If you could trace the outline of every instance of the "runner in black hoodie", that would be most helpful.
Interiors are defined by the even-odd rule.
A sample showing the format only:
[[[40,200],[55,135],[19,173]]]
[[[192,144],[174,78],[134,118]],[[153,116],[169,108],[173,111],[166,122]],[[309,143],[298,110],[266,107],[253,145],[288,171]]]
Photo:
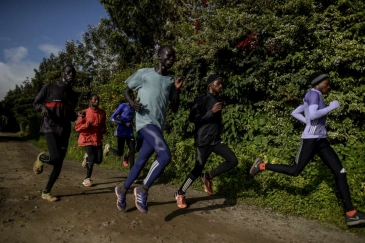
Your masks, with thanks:
[[[186,208],[185,194],[190,185],[199,177],[200,177],[204,184],[204,188],[208,195],[213,195],[212,182],[213,178],[236,167],[238,163],[238,161],[234,153],[227,145],[223,143],[220,136],[222,128],[222,104],[217,95],[221,90],[223,86],[223,79],[218,75],[212,75],[207,79],[208,85],[206,95],[199,97],[191,109],[190,113],[189,120],[195,124],[195,137],[194,135],[196,150],[196,161],[194,169],[190,173],[180,188],[175,194],[175,198],[179,208]],[[218,167],[212,170],[208,173],[202,173],[205,165],[212,152],[216,153],[225,159],[225,162],[221,163]]]
[[[71,131],[71,121],[75,121],[77,117],[75,110],[78,100],[77,93],[72,88],[72,83],[75,81],[76,71],[72,64],[64,67],[61,74],[62,80],[56,83],[49,84],[45,84],[35,99],[33,103],[34,108],[38,111],[40,111],[43,117],[40,129],[40,132],[45,134],[46,141],[49,155],[47,155],[43,152],[39,154],[34,164],[33,169],[35,174],[40,174],[43,170],[43,162],[53,166],[53,169],[49,178],[48,183],[42,194],[42,198],[51,202],[57,201],[59,199],[51,195],[50,192],[61,171],[62,165],[67,151],[69,139]],[[83,117],[82,111],[77,114]]]

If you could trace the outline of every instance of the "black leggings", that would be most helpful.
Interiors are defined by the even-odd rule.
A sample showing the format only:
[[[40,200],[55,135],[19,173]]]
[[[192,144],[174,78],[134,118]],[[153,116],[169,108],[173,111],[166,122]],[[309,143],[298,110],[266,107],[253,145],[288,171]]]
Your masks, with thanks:
[[[325,138],[319,139],[301,139],[301,145],[296,157],[295,164],[291,166],[285,165],[280,165],[266,164],[265,169],[285,174],[292,176],[298,176],[303,170],[314,156],[316,154],[318,154],[323,162],[327,165],[333,174],[335,178],[336,184],[339,191],[344,202],[345,210],[349,211],[354,209],[352,204],[350,195],[349,188],[346,177],[346,171],[343,167],[336,153],[330,145],[329,141]]]
[[[58,178],[62,169],[63,161],[66,155],[69,141],[70,133],[61,135],[54,133],[45,133],[45,137],[49,155],[44,154],[39,157],[40,161],[54,166],[50,176],[46,187],[44,191],[46,192],[50,192],[54,184]]]
[[[91,178],[92,173],[94,164],[101,164],[102,162],[103,156],[102,145],[96,146],[88,145],[90,146],[85,146],[85,148],[87,155],[86,161],[88,162],[87,167],[87,173],[86,178]]]
[[[127,157],[129,157],[129,167],[130,169],[133,167],[135,159],[135,142],[134,137],[117,137],[117,144],[118,148],[117,150],[113,148],[110,147],[109,150],[115,154],[120,157],[121,156],[124,154],[124,147],[125,143],[126,143],[129,149],[129,153],[128,153]]]
[[[237,158],[231,149],[225,144],[221,142],[221,143],[214,145],[210,145],[202,147],[197,147],[196,152],[196,160],[195,165],[193,169],[188,176],[180,188],[178,192],[184,194],[190,186],[202,173],[206,163],[208,159],[212,152],[220,156],[225,160],[223,163],[219,164],[217,168],[213,169],[210,173],[211,179],[219,175],[231,170],[237,166],[238,162]]]

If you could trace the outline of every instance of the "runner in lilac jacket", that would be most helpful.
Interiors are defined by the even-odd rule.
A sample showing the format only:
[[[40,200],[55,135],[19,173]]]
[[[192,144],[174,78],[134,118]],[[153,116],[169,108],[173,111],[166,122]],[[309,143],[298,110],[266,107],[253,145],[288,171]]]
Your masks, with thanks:
[[[347,184],[346,171],[340,161],[338,156],[331,146],[327,138],[326,123],[327,115],[333,110],[337,109],[340,105],[338,101],[334,100],[327,107],[321,95],[330,92],[330,79],[328,75],[321,72],[315,72],[310,77],[312,89],[307,92],[303,100],[303,104],[296,108],[292,113],[295,118],[306,124],[304,131],[301,137],[301,144],[294,163],[292,165],[276,164],[267,164],[260,158],[256,159],[250,170],[250,174],[254,176],[261,171],[268,170],[292,176],[298,176],[314,156],[318,154],[322,160],[331,171],[334,176],[338,190],[344,203],[344,209],[348,226],[352,226],[361,224],[365,224],[365,214],[359,211],[355,210],[352,204],[348,183]]]

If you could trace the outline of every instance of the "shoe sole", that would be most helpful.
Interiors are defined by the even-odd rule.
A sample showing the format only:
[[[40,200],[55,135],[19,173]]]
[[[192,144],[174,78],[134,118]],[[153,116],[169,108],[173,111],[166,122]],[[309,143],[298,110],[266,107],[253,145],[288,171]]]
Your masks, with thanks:
[[[356,220],[358,221],[348,222],[347,221],[347,226],[354,226],[362,224],[365,224],[365,220]]]
[[[135,187],[134,190],[135,201],[135,205],[138,210],[143,213],[147,213],[149,211],[144,211],[144,210],[140,208],[137,202],[137,187]]]
[[[120,208],[118,204],[119,200],[118,187],[115,187],[115,193],[117,197],[117,201],[116,206],[117,204],[117,209],[120,211],[124,211],[126,207],[124,209]]]
[[[264,161],[260,158],[257,158],[254,162],[250,169],[250,174],[253,178],[257,173],[254,173],[254,171],[258,165],[262,162]]]

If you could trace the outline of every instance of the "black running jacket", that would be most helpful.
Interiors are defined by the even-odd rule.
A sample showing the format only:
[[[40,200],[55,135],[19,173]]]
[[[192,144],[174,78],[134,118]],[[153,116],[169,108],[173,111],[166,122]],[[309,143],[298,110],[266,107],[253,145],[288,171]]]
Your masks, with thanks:
[[[194,123],[195,125],[194,137],[195,141],[195,146],[202,147],[200,146],[213,145],[218,144],[221,140],[222,122],[222,112],[220,111],[213,113],[212,110],[213,105],[218,102],[221,102],[216,95],[210,93],[198,98],[190,110],[189,121]]]
[[[50,116],[42,118],[42,122],[40,128],[40,132],[45,133],[57,133],[61,135],[65,135],[70,134],[71,130],[71,121],[75,121],[77,118],[77,113],[76,115],[75,110],[78,100],[78,96],[76,92],[71,87],[67,86],[65,82],[61,81],[55,83],[45,84],[35,99],[33,103],[34,108],[38,111],[42,111],[42,107],[46,107]]]

